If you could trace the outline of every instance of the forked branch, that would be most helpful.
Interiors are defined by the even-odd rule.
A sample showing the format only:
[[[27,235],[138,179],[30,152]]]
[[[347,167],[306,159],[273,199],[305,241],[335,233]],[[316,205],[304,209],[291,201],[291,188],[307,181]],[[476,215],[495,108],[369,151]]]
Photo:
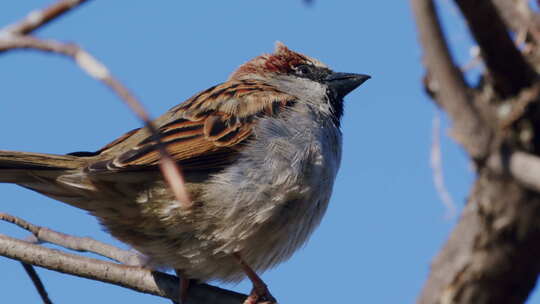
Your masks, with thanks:
[[[179,287],[178,277],[136,266],[129,266],[71,254],[22,241],[0,234],[0,255],[26,263],[52,270],[112,284],[137,291],[167,298],[174,300],[178,299]],[[229,304],[235,304],[242,303],[246,296],[241,294],[204,284],[193,284],[188,295],[188,303]]]
[[[455,139],[463,145],[473,158],[485,158],[491,137],[484,125],[482,118],[473,104],[469,88],[466,84],[462,74],[458,67],[454,64],[440,25],[433,1],[429,0],[412,0],[411,2],[419,34],[419,39],[424,51],[424,61],[427,71],[429,83],[436,88],[434,92],[439,105],[446,111],[453,121],[454,129],[452,133]]]
[[[490,75],[492,75],[495,89],[502,97],[507,97],[516,95],[523,89],[530,86],[536,77],[535,71],[527,62],[512,40],[504,23],[497,11],[491,0],[478,0],[474,1],[466,0],[455,0],[459,7],[469,26],[471,32],[480,47],[482,56]]]

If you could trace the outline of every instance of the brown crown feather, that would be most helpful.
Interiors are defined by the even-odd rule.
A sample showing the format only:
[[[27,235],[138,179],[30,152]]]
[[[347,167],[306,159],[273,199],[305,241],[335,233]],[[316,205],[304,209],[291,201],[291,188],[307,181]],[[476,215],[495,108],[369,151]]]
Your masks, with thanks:
[[[298,65],[305,64],[310,64],[321,67],[325,67],[327,66],[313,58],[293,51],[288,48],[281,42],[276,42],[275,50],[273,54],[263,54],[241,65],[229,78],[229,80],[236,80],[247,79],[254,75],[263,75],[268,73],[287,74],[292,72]]]

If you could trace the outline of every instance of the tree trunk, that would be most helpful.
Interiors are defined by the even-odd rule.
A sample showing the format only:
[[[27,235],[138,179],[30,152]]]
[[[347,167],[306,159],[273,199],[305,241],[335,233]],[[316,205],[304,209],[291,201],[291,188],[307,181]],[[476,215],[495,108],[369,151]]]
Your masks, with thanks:
[[[485,68],[476,86],[472,87],[465,83],[463,74],[454,63],[441,30],[439,20],[432,0],[411,0],[419,32],[420,40],[424,50],[424,61],[427,70],[425,82],[427,91],[449,116],[453,123],[452,135],[467,151],[477,171],[477,177],[460,220],[449,239],[433,262],[431,272],[418,301],[425,304],[432,303],[524,303],[535,285],[540,269],[540,129],[540,85],[536,71],[539,67],[537,38],[540,31],[535,13],[522,0],[455,0],[467,23],[470,30],[478,45]],[[511,32],[515,33],[523,46],[518,48],[512,39]]]

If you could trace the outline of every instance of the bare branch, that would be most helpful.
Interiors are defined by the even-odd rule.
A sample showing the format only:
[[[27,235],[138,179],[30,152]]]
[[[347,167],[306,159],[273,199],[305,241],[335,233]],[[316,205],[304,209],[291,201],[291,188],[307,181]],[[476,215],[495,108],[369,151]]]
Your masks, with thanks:
[[[126,103],[145,125],[156,142],[160,155],[159,165],[162,173],[170,188],[172,190],[182,209],[188,209],[192,207],[192,202],[186,189],[184,179],[179,168],[168,152],[161,139],[161,136],[151,121],[150,117],[144,109],[141,103],[118,81],[108,73],[104,74],[99,73],[96,78],[106,84]],[[89,70],[96,66],[103,66],[94,59],[87,53],[83,53],[85,57],[82,63],[76,56],[75,58],[79,65],[84,69],[83,65],[87,65]]]
[[[446,208],[446,217],[451,218],[455,217],[456,213],[456,206],[450,194],[445,185],[444,179],[441,148],[440,145],[440,117],[436,112],[433,122],[431,153],[430,164],[433,172],[433,176],[435,187],[438,193],[441,200]]]
[[[139,267],[123,265],[75,255],[29,243],[0,234],[0,255],[26,263],[56,271],[112,284],[131,289],[139,292],[151,294],[177,301],[179,282],[177,277]],[[188,303],[229,304],[240,304],[247,296],[205,284],[191,284],[188,296]]]
[[[14,35],[23,35],[28,34],[54,20],[73,9],[88,1],[86,0],[61,0],[50,6],[44,9],[30,12],[24,19],[14,24],[7,26],[2,30]]]
[[[510,179],[485,172],[481,175],[476,183],[458,224],[432,264],[430,274],[417,303],[422,304],[447,303],[504,304],[523,304],[529,293],[534,287],[540,267],[539,257],[540,253],[540,227],[536,224],[540,214],[540,198],[517,185]]]
[[[30,277],[44,304],[52,304],[52,302],[49,297],[47,292],[39,276],[32,265],[22,262],[21,263],[22,265],[29,277]]]
[[[540,193],[540,158],[534,155],[523,152],[515,152],[511,154],[508,163],[508,167],[511,174],[515,179],[524,185]]]
[[[499,15],[507,26],[511,29],[516,32],[527,26],[528,21],[526,17],[518,8],[516,4],[517,1],[523,1],[521,0],[492,0],[493,4],[496,8]]]
[[[503,21],[499,15],[491,0],[479,0],[475,1],[463,0],[455,0],[466,20],[473,35],[479,46],[487,68],[489,72],[493,77],[495,90],[503,97],[509,97],[517,94],[523,89],[531,85],[533,80],[537,77],[533,69],[526,61],[511,39]]]
[[[429,88],[436,87],[434,91],[440,104],[451,117],[454,124],[453,137],[460,142],[473,158],[481,158],[486,156],[491,136],[484,126],[481,117],[470,101],[469,90],[458,67],[454,63],[452,59],[438,20],[433,1],[429,0],[411,0],[413,10],[419,33],[419,38],[424,50],[424,59],[427,70],[429,81],[434,81],[435,85]]]
[[[488,161],[489,168],[500,174],[508,174],[523,186],[535,191],[540,192],[540,157],[524,152],[516,151],[518,152],[510,152],[505,155],[492,155]]]
[[[540,43],[540,20],[531,10],[527,0],[492,0],[499,14],[507,26],[513,31],[517,33],[525,31],[529,32],[536,42],[536,43]]]
[[[0,52],[18,49],[31,49],[65,55],[73,59],[83,71],[92,77],[100,81],[109,87],[120,99],[126,103],[146,126],[157,143],[161,158],[159,164],[165,179],[168,183],[170,187],[182,208],[188,209],[193,205],[184,184],[184,179],[176,163],[167,151],[165,146],[161,140],[160,134],[152,123],[150,118],[140,102],[132,95],[130,91],[115,78],[111,74],[106,67],[91,55],[75,44],[67,44],[49,40],[43,40],[28,36],[10,36],[8,37],[0,37]]]
[[[492,77],[484,77],[486,84],[495,81],[495,86],[486,85],[473,92],[463,84],[463,76],[456,71],[441,30],[432,0],[412,0],[422,44],[425,50],[428,75],[435,80],[435,85],[428,85],[429,91],[440,105],[446,110],[458,129],[458,139],[477,162],[477,180],[459,222],[450,237],[433,262],[429,277],[418,300],[422,304],[449,303],[464,303],[487,304],[498,303],[513,304],[523,303],[534,286],[540,269],[540,242],[540,227],[536,223],[540,215],[540,197],[537,192],[540,188],[540,161],[538,157],[521,152],[512,152],[516,141],[524,141],[523,145],[531,144],[528,139],[516,134],[516,124],[524,119],[529,123],[536,124],[530,117],[538,117],[529,105],[538,100],[538,90],[536,86],[523,90],[535,76],[509,37],[503,24],[489,0],[470,1],[458,0],[473,32],[484,30],[476,35]],[[521,79],[510,71],[501,77],[515,77],[508,88],[499,86],[499,95],[492,93],[491,89],[498,86],[497,81],[507,81],[494,74],[503,72],[509,60],[516,60],[515,54],[506,57],[497,52],[508,52],[505,42],[527,67],[516,73],[523,73]],[[502,99],[505,95],[520,94],[511,102]],[[507,39],[503,44],[496,44],[497,39]],[[498,111],[509,105],[508,113]],[[496,112],[499,117],[488,119]],[[491,37],[497,33],[506,37]],[[518,62],[512,69],[520,69]],[[454,95],[447,90],[455,90]],[[472,121],[468,126],[466,119]]]
[[[50,229],[32,224],[20,218],[4,213],[0,213],[0,220],[6,221],[14,224],[30,232],[36,237],[37,241],[51,243],[72,250],[80,252],[87,252],[94,253],[99,255],[127,265],[140,266],[141,259],[140,256],[133,252],[119,249],[120,248],[103,243],[87,237],[77,237],[54,231]]]

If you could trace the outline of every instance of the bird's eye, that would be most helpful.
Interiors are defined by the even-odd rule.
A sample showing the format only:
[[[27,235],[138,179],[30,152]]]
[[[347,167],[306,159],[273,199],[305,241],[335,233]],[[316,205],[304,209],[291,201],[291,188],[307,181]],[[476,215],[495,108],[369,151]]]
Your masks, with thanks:
[[[310,73],[311,71],[310,66],[308,65],[299,65],[296,69],[297,74],[300,75],[306,75]]]

